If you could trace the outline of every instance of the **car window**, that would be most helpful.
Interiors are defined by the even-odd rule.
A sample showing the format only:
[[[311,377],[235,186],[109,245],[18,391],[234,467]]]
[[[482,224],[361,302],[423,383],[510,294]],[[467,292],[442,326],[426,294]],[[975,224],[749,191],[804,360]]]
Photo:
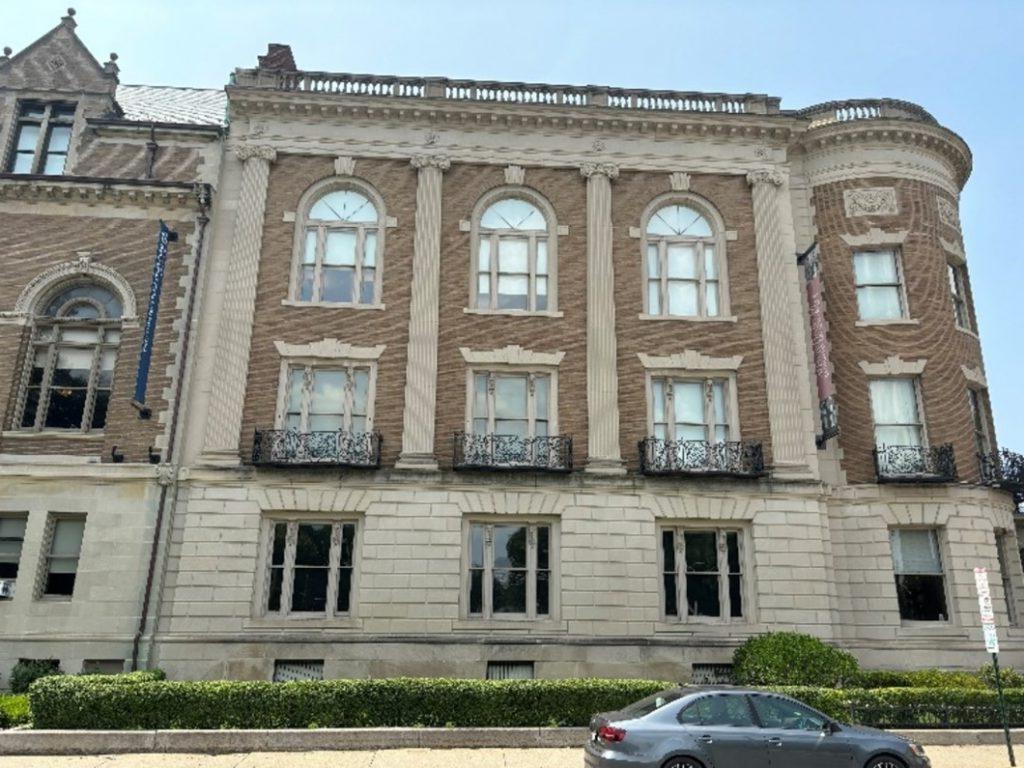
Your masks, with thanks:
[[[748,704],[742,696],[720,694],[701,698],[686,707],[679,715],[679,722],[684,725],[753,727],[754,723]]]
[[[764,696],[751,696],[753,705],[763,726],[767,728],[775,728],[793,730],[803,730],[820,731],[827,721],[822,716],[810,709],[789,700]]]
[[[641,700],[630,705],[622,710],[622,714],[627,715],[633,718],[638,718],[647,715],[664,706],[681,698],[684,692],[677,690],[666,690]]]

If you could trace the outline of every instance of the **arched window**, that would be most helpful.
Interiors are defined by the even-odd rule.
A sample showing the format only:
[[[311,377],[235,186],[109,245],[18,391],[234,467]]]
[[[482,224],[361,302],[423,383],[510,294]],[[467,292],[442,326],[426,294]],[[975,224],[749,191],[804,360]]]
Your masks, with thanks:
[[[65,430],[79,432],[103,429],[106,422],[117,352],[121,336],[123,305],[117,294],[97,282],[87,281],[62,285],[42,297],[33,311],[31,341],[27,355],[16,425],[23,430]]]
[[[382,207],[375,194],[361,186],[331,187],[326,193],[313,196],[301,224],[296,271],[293,280],[292,299],[302,302],[353,305],[376,305],[380,303],[380,261],[383,248]]]
[[[668,200],[654,206],[646,219],[643,244],[645,284],[644,301],[645,314],[650,316],[717,317],[728,313],[728,297],[725,289],[724,231],[721,222],[711,209],[690,198]]]
[[[537,196],[523,192],[498,192],[499,198],[492,202],[486,198],[482,202],[475,225],[476,237],[473,304],[476,309],[534,312],[542,312],[555,309],[553,278],[555,255],[555,227],[550,207]]]

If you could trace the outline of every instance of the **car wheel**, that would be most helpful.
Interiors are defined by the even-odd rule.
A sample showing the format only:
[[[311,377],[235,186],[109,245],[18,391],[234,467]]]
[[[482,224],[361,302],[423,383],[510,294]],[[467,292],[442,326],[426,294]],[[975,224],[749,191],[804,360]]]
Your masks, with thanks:
[[[704,768],[702,763],[690,757],[678,757],[670,759],[661,768]]]
[[[865,768],[906,768],[906,764],[901,760],[893,756],[883,755],[873,759],[867,764]]]

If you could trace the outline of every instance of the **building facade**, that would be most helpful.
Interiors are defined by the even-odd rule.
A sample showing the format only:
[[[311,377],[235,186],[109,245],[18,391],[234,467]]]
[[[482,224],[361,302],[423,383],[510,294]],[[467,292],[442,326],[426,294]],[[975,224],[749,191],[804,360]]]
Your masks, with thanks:
[[[20,539],[14,599],[0,600],[0,673],[18,658],[57,658],[71,672],[80,664],[158,665],[176,678],[274,679],[399,675],[713,678],[745,637],[775,629],[807,631],[851,650],[869,667],[981,665],[973,568],[989,568],[1007,656],[1024,664],[1018,606],[1024,587],[1015,523],[1013,456],[998,454],[957,209],[972,164],[967,144],[917,105],[889,100],[837,102],[789,111],[774,97],[302,72],[287,46],[272,45],[254,69],[237,69],[226,89],[227,129],[215,109],[225,94],[116,85],[116,63],[101,68],[76,40],[71,17],[37,44],[0,63],[2,176],[0,259],[20,281],[7,285],[0,347],[10,360],[0,450],[0,523]],[[94,344],[91,373],[63,372],[61,291],[90,284],[121,303],[87,321],[120,336]],[[145,407],[132,398],[159,219],[181,235],[169,251]],[[74,436],[46,409],[85,375],[81,421]],[[68,114],[70,50],[99,85]],[[62,173],[49,166],[54,119],[71,125]],[[31,161],[20,136],[39,120]]]

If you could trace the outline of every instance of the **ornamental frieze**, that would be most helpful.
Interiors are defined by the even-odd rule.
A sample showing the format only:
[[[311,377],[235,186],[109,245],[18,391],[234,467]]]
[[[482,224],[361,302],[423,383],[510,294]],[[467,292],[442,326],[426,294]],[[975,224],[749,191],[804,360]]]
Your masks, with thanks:
[[[852,189],[844,191],[844,201],[846,216],[850,218],[860,216],[878,216],[897,215],[898,207],[895,188],[891,187],[873,187],[871,188]]]

